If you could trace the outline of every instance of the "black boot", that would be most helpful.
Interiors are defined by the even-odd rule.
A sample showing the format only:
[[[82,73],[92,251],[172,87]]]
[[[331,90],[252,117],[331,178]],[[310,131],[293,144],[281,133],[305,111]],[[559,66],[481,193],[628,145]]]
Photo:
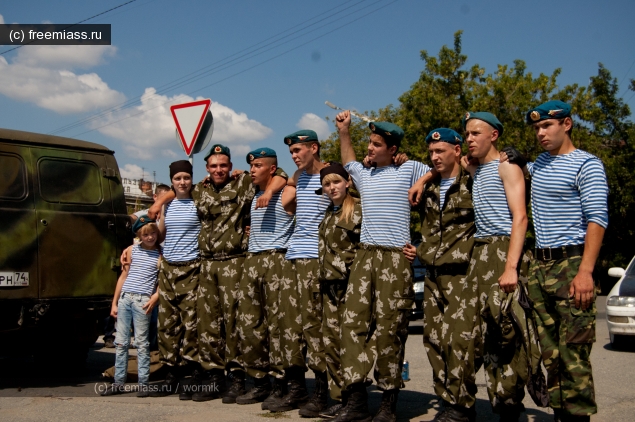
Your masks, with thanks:
[[[396,408],[399,389],[393,389],[384,391],[382,397],[382,401],[378,412],[372,420],[374,422],[396,422],[397,419],[396,414]]]
[[[176,393],[178,388],[179,380],[179,372],[177,368],[172,367],[167,374],[165,379],[160,383],[152,385],[149,395],[151,397],[164,397]]]
[[[521,405],[505,406],[501,406],[498,411],[499,415],[499,422],[516,422],[520,419],[520,414],[524,411],[524,407],[521,403]]]
[[[554,409],[554,422],[590,422],[590,416],[586,415],[582,416],[583,415],[572,415],[564,413],[561,409]]]
[[[344,407],[342,407],[333,421],[336,422],[349,422],[353,421],[370,422],[372,419],[368,409],[368,395],[366,387],[362,382],[352,385],[350,391],[343,397],[346,397],[346,403]]]
[[[320,411],[318,416],[322,418],[331,419],[335,418],[340,412],[344,406],[345,405],[341,402],[335,402],[334,404],[327,408],[321,411]]]
[[[225,390],[225,380],[224,371],[221,369],[214,369],[205,373],[198,389],[192,396],[192,400],[196,402],[203,402],[220,398]]]
[[[252,404],[262,402],[270,396],[272,389],[268,376],[263,377],[265,378],[258,379],[254,379],[254,387],[248,392],[244,394],[237,397],[235,402],[238,404]]]
[[[274,402],[280,399],[287,394],[287,383],[286,379],[274,378],[273,386],[272,390],[267,398],[262,402],[261,409],[264,410],[269,410],[269,405]]]
[[[467,408],[445,402],[444,403],[443,409],[436,415],[432,422],[474,422],[476,418],[475,407]]]
[[[315,418],[319,416],[321,411],[325,410],[327,408],[328,396],[328,389],[327,376],[326,372],[315,372],[315,388],[312,396],[309,400],[307,404],[300,409],[299,414],[300,416],[305,417]]]
[[[303,368],[294,367],[287,370],[288,386],[288,393],[280,399],[274,401],[268,405],[269,410],[273,412],[283,412],[292,410],[298,408],[307,403],[309,398],[306,388],[305,373]]]
[[[222,399],[222,403],[229,404],[236,403],[236,398],[246,393],[245,382],[245,372],[237,370],[235,371],[231,371],[230,374],[231,383],[228,390],[224,394]]]
[[[192,397],[195,392],[199,391],[200,387],[201,387],[202,377],[201,371],[199,369],[195,369],[192,374],[189,380],[183,381],[181,387],[179,395],[179,400],[192,400]]]

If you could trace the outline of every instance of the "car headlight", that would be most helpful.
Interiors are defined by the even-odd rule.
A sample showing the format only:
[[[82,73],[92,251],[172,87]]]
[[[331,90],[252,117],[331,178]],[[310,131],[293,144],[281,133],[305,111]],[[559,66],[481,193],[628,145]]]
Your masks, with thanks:
[[[607,299],[607,306],[618,306],[635,307],[635,297],[623,296],[612,296]]]
[[[420,282],[415,282],[414,285],[414,292],[416,293],[420,293],[424,292],[424,282],[422,281]]]

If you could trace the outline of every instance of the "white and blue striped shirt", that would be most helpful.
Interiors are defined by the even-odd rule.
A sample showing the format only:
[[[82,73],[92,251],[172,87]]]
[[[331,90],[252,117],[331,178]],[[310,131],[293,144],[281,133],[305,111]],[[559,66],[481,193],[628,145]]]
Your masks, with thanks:
[[[192,199],[174,199],[165,208],[165,221],[166,237],[164,243],[163,255],[166,260],[174,263],[190,261],[199,258],[198,236],[201,229],[201,224],[198,217],[196,208]]]
[[[330,199],[324,194],[321,196],[316,195],[315,191],[321,187],[319,174],[309,174],[303,171],[298,179],[296,189],[296,220],[294,232],[289,242],[287,254],[285,258],[289,260],[294,259],[303,259],[318,258],[319,226],[325,215],[326,210],[330,204]]]
[[[274,249],[284,249],[288,247],[289,240],[294,231],[294,216],[286,213],[282,205],[281,197],[282,191],[273,194],[271,199],[267,207],[255,209],[258,198],[265,192],[260,190],[255,196],[252,202],[251,209],[251,221],[249,239],[249,252],[254,253]]]
[[[456,177],[453,177],[445,179],[441,179],[440,184],[440,208],[442,209],[444,205],[445,201],[445,197],[448,190],[452,184],[456,181]]]
[[[532,177],[531,195],[532,199],[532,214],[536,237],[536,248],[547,248],[584,244],[588,222],[593,222],[604,228],[608,227],[608,186],[603,164],[597,157],[583,150],[577,149],[568,154],[552,155],[548,152],[541,154],[534,163],[528,163],[527,167]]]
[[[408,161],[400,166],[391,165],[377,168],[366,168],[359,162],[352,161],[344,166],[351,176],[361,196],[362,212],[363,216],[360,240],[364,244],[401,248],[410,241],[410,205],[408,199],[408,190],[419,178],[430,170],[429,166],[416,161]]]
[[[159,249],[148,250],[141,247],[138,243],[132,247],[132,253],[129,271],[122,287],[122,293],[125,292],[147,295],[152,295],[156,289],[158,272],[158,263],[161,253]]]
[[[476,231],[475,238],[484,238],[492,236],[510,236],[512,227],[512,216],[508,204],[503,184],[499,174],[498,169],[500,163],[497,159],[477,167],[474,177],[473,189],[472,194],[475,216]]]

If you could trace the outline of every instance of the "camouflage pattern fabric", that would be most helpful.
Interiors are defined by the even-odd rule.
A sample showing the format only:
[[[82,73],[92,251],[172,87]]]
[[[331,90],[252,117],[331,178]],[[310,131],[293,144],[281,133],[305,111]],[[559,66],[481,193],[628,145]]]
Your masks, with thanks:
[[[264,378],[269,374],[277,378],[284,378],[283,359],[280,342],[279,313],[279,291],[281,285],[292,285],[295,277],[292,263],[285,259],[285,251],[271,250],[247,255],[245,262],[238,298],[237,329],[240,341],[241,359],[245,367],[246,373],[255,378]]]
[[[229,371],[241,368],[238,346],[239,342],[236,326],[237,299],[245,257],[236,257],[231,259],[221,260],[202,259],[199,280],[199,293],[197,303],[198,314],[199,354],[201,366],[205,370],[221,368]]]
[[[326,366],[323,340],[322,325],[323,313],[319,279],[319,273],[320,267],[318,258],[312,259],[295,259],[296,280],[299,290],[300,305],[302,329],[302,336],[306,345],[306,358],[310,369],[317,372],[326,372]]]
[[[196,261],[182,265],[169,263],[164,258],[160,263],[159,278],[158,339],[161,362],[170,366],[183,366],[190,362],[198,362],[197,308],[200,262]]]
[[[467,278],[466,288],[478,293],[477,312],[469,311],[474,314],[475,328],[475,372],[484,364],[486,383],[490,402],[495,413],[499,413],[505,408],[521,407],[525,393],[524,388],[528,378],[527,354],[523,344],[523,337],[521,331],[510,331],[510,316],[506,315],[506,320],[501,322],[498,317],[501,312],[501,301],[500,297],[489,300],[492,289],[498,293],[498,279],[504,272],[510,239],[507,235],[479,239],[475,239],[475,245],[470,263],[470,267]],[[529,254],[524,254],[519,265],[519,283],[527,283],[527,274],[530,258]]]
[[[375,363],[375,379],[380,390],[386,390],[402,388],[403,384],[401,376],[406,341],[408,334],[408,315],[414,304],[414,297],[412,268],[400,249],[361,244],[353,264],[345,299],[344,318],[341,335],[341,356],[345,388],[349,389],[352,384],[367,382],[367,376]]]
[[[423,343],[432,368],[435,393],[445,401],[452,404],[470,408],[475,405],[476,386],[474,360],[474,343],[473,339],[478,298],[477,293],[471,289],[466,288],[466,275],[434,275],[434,267],[429,269],[424,282],[423,323]]]
[[[294,366],[306,369],[305,357],[305,344],[303,334],[302,317],[300,295],[300,290],[301,286],[297,282],[295,267],[295,260],[290,260],[291,266],[287,273],[281,274],[281,282],[279,288],[279,319],[280,341],[284,368],[289,368]]]
[[[544,363],[547,370],[547,382],[549,393],[550,407],[562,410],[565,414],[578,415],[589,415],[597,413],[590,357],[592,345],[595,340],[596,311],[595,296],[592,306],[586,310],[576,308],[574,300],[569,297],[569,287],[579,268],[581,257],[573,257],[568,259],[546,261],[534,260],[531,267],[531,276],[529,280],[529,294],[534,303],[535,314]]]
[[[341,401],[341,393],[344,383],[341,367],[340,348],[341,348],[340,331],[344,316],[344,299],[347,288],[350,269],[358,248],[361,230],[362,214],[361,204],[358,200],[354,207],[352,216],[346,221],[341,220],[342,208],[335,211],[331,205],[327,210],[324,219],[320,225],[319,230],[320,282],[322,293],[323,322],[322,329],[329,390],[331,397],[337,401]]]

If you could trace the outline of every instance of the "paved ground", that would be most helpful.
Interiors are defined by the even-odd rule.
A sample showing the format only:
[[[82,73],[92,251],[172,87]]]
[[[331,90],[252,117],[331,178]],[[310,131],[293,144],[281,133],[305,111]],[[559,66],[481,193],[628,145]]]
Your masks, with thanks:
[[[0,359],[0,419],[10,421],[52,420],[89,421],[113,420],[124,421],[207,421],[211,419],[225,421],[265,421],[269,418],[288,419],[300,419],[296,411],[285,414],[273,414],[261,411],[259,404],[246,406],[224,405],[218,400],[204,403],[182,402],[175,396],[153,399],[138,399],[132,394],[107,398],[97,397],[94,393],[96,383],[104,382],[99,376],[105,368],[114,364],[114,350],[102,348],[103,344],[98,342],[91,350],[86,371],[80,376],[61,376],[52,369],[36,368],[32,360],[27,358],[10,358]],[[605,296],[598,299],[597,341],[592,352],[597,398],[600,412],[591,419],[595,422],[625,422],[635,420],[635,345],[620,351],[612,350],[609,341],[605,318]],[[400,421],[424,421],[432,419],[437,410],[437,402],[432,390],[431,371],[423,349],[421,320],[411,324],[411,335],[407,344],[406,358],[410,363],[411,381],[406,382],[406,389],[401,392],[398,409]],[[477,407],[478,421],[496,420],[491,412],[484,386],[483,374],[478,373],[479,389]],[[528,396],[524,402],[527,408],[526,421],[553,421],[550,410],[537,408]],[[381,392],[371,390],[370,395],[372,412],[379,407]],[[312,388],[312,378],[308,384]]]

